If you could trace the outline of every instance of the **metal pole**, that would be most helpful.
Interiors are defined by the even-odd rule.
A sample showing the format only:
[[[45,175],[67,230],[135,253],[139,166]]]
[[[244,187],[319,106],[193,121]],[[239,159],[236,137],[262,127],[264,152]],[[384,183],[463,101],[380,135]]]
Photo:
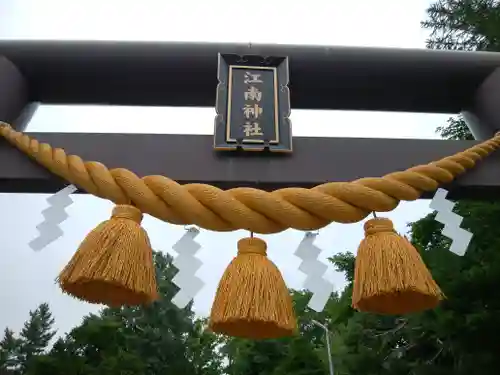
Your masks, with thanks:
[[[312,323],[318,326],[324,330],[325,331],[326,339],[327,352],[328,356],[329,367],[329,371],[330,375],[334,375],[334,371],[333,362],[331,355],[330,338],[330,334],[328,329],[327,326],[315,320],[312,320]]]

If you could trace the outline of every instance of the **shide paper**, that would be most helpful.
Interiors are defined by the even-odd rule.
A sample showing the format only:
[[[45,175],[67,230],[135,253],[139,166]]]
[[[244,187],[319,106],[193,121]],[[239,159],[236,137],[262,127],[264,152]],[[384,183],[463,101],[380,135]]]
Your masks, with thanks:
[[[76,191],[77,187],[73,185],[69,185],[48,198],[49,207],[42,211],[42,215],[44,216],[44,221],[37,226],[39,233],[39,235],[29,243],[30,248],[35,251],[39,251],[58,239],[64,234],[59,225],[69,217],[65,209],[70,206],[73,202],[70,195]]]
[[[184,235],[174,244],[172,248],[178,255],[174,260],[173,265],[178,269],[178,273],[174,277],[172,281],[181,289],[178,292],[172,299],[172,301],[177,307],[182,308],[186,307],[189,303],[203,287],[205,285],[203,281],[195,275],[195,274],[202,265],[202,261],[195,256],[198,251],[202,246],[194,240],[199,235],[199,229],[193,227],[188,229]]]
[[[333,285],[323,277],[328,268],[325,264],[319,261],[318,257],[322,250],[313,244],[317,234],[307,232],[294,254],[302,260],[299,269],[307,276],[303,287],[313,293],[313,294],[307,306],[320,313],[324,308],[333,290]]]
[[[465,254],[473,235],[472,233],[460,227],[463,220],[463,217],[457,214],[452,211],[456,203],[446,199],[448,192],[447,190],[440,188],[437,191],[430,204],[430,208],[437,211],[436,220],[444,225],[442,232],[443,235],[451,239],[450,251],[460,256]]]

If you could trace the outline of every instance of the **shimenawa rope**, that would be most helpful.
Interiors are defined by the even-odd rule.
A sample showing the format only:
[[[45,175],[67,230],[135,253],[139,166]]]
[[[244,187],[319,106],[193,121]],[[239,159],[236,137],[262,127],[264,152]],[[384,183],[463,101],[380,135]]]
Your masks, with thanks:
[[[0,135],[20,150],[53,173],[93,195],[110,200],[117,204],[133,204],[142,211],[169,223],[181,225],[195,225],[212,231],[231,231],[241,229],[264,234],[276,233],[289,228],[301,230],[317,230],[333,222],[352,223],[362,220],[372,212],[387,212],[396,208],[399,202],[417,200],[425,191],[434,191],[440,184],[448,183],[500,147],[500,133],[489,140],[456,154],[431,163],[388,174],[382,177],[361,178],[352,182],[329,182],[310,189],[296,188],[286,188],[268,192],[252,188],[238,188],[222,190],[208,184],[191,184],[181,185],[165,176],[147,176],[140,178],[132,172],[122,168],[110,169],[98,162],[85,162],[77,155],[67,155],[63,149],[53,148],[48,144],[39,142],[25,134],[13,130],[9,124],[1,123]]]
[[[148,176],[140,178],[130,171],[120,168],[109,170],[99,162],[84,162],[81,158],[15,131],[6,123],[0,126],[0,134],[16,147],[53,173],[94,195],[111,200],[117,204],[110,219],[100,224],[88,235],[59,276],[58,282],[63,291],[86,301],[114,306],[148,304],[158,298],[151,245],[146,232],[141,226],[142,212],[174,224],[194,224],[210,230],[225,231],[244,229],[259,233],[274,233],[289,228],[304,230],[319,229],[334,221],[348,223],[360,221],[371,212],[381,212],[393,210],[401,200],[417,200],[424,191],[434,191],[440,184],[450,182],[500,146],[500,134],[489,140],[457,154],[426,165],[418,166],[378,178],[363,178],[352,182],[323,184],[310,189],[288,188],[269,192],[248,188],[237,188],[224,191],[210,185],[200,184],[181,185],[163,176]],[[409,241],[396,233],[389,219],[375,218],[365,222],[365,239],[361,242],[356,259],[352,306],[363,311],[381,314],[405,314],[435,307],[444,296],[419,254]],[[252,237],[238,241],[238,255],[227,268],[218,288],[210,317],[210,327],[217,332],[241,337],[266,338],[286,336],[295,333],[296,324],[289,292],[278,269],[266,256],[266,242]]]

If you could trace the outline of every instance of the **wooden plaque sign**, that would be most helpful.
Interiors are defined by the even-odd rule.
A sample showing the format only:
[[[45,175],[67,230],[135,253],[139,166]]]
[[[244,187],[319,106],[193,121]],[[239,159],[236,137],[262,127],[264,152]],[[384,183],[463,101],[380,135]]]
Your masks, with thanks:
[[[289,77],[288,72],[288,57],[264,57],[253,55],[242,56],[230,54],[219,54],[218,61],[218,81],[216,105],[216,115],[214,128],[214,149],[219,150],[232,150],[261,151],[268,150],[274,152],[292,152],[292,144],[291,123],[289,119],[290,111],[290,98],[288,86]]]

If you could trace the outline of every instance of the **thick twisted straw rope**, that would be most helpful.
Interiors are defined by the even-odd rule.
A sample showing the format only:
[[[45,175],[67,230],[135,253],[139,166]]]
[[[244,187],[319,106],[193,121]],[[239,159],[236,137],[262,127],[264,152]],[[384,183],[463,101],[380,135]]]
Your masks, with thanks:
[[[181,185],[164,176],[147,176],[140,178],[129,170],[118,168],[110,170],[99,162],[85,162],[78,156],[66,154],[63,149],[52,147],[13,130],[8,124],[1,123],[0,134],[13,145],[50,171],[93,195],[110,200],[118,204],[133,204],[142,211],[169,223],[184,225],[194,225],[216,231],[231,231],[241,229],[264,234],[276,233],[291,228],[302,230],[314,230],[324,227],[332,222],[351,223],[360,221],[372,212],[387,212],[397,207],[399,201],[412,201],[417,199],[426,191],[434,191],[440,184],[448,183],[500,147],[500,133],[493,138],[457,154],[426,165],[415,166],[405,171],[396,172],[377,178],[362,178],[352,182],[334,182],[322,184],[310,189],[296,188],[286,188],[270,192],[249,188],[239,188],[224,190],[205,184],[191,184]]]

